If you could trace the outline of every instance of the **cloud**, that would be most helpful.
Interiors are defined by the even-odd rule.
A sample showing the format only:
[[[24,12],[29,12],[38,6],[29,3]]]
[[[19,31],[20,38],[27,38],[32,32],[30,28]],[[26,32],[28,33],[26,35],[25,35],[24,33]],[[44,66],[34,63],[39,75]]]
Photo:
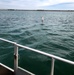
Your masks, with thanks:
[[[1,0],[0,2],[0,6],[3,6],[3,8],[13,8],[26,9],[35,9],[41,7],[39,6],[43,6],[48,5],[47,1],[49,0]]]
[[[8,8],[21,9],[38,9],[42,7],[43,6],[53,5],[66,2],[74,2],[74,0],[0,0],[0,8]]]
[[[74,2],[69,2],[65,3],[61,3],[49,6],[49,5],[42,8],[46,9],[55,10],[55,9],[60,10],[74,10]]]
[[[61,3],[70,2],[74,2],[74,0],[46,0],[48,4],[49,2],[49,5],[53,5]]]

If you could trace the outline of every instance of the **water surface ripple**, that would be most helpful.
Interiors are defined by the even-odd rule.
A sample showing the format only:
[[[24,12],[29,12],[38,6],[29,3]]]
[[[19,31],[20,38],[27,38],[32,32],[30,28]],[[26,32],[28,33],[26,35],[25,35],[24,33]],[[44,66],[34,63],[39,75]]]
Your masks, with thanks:
[[[74,12],[57,12],[39,11],[0,11],[0,37],[3,38],[16,42],[20,44],[34,48],[45,52],[59,56],[70,60],[74,61]],[[20,66],[29,70],[37,75],[49,75],[50,71],[51,63],[51,59],[47,57],[30,51],[19,48],[19,66]],[[14,46],[4,42],[0,41],[0,62],[1,62],[13,68],[13,48]],[[56,60],[55,63],[55,75],[74,75],[74,71],[73,66]],[[42,24],[41,19],[42,16],[44,16],[44,24]],[[6,61],[7,60],[9,61]]]

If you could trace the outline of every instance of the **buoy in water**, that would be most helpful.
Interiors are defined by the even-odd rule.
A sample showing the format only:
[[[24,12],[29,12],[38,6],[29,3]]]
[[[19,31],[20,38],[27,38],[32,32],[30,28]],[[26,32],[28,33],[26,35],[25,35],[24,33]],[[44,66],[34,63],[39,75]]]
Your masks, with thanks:
[[[42,24],[44,21],[44,17],[42,17]]]
[[[42,24],[40,25],[44,25],[44,17],[41,18]]]

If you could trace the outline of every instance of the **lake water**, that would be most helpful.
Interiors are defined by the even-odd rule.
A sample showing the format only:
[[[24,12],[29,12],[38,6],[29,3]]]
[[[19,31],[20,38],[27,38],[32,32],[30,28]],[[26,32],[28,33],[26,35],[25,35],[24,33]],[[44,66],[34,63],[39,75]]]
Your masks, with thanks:
[[[0,38],[4,38],[18,43],[26,46],[40,50],[48,53],[53,54],[57,56],[59,56],[63,58],[70,59],[68,60],[74,61],[74,12],[58,12],[40,11],[0,11]],[[37,75],[49,75],[50,73],[51,62],[51,58],[49,58],[45,56],[38,54],[34,52],[30,51],[20,48],[19,49],[19,66],[20,66],[36,74]],[[0,62],[1,62],[7,65],[12,68],[13,68],[13,52],[14,46],[8,43],[3,43],[5,42],[0,41]],[[74,66],[66,63],[55,60],[55,71],[54,75],[74,75]],[[44,22],[42,25],[41,17],[43,16],[44,18]]]

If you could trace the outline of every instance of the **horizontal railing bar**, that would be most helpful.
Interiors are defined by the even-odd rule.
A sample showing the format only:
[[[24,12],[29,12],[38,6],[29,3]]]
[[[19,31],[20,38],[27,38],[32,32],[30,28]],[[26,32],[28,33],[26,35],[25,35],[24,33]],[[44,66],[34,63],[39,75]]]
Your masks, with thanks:
[[[12,44],[16,44],[16,42],[14,42],[1,38],[0,39],[1,40]]]
[[[18,46],[32,51],[36,52],[49,57],[62,61],[66,62],[70,64],[73,64],[74,66],[74,62],[60,57],[47,53],[46,53],[42,51],[41,51],[28,47],[18,44],[17,43]]]
[[[16,45],[25,49],[27,49],[41,54],[55,59],[68,63],[74,65],[74,62],[60,57],[47,53],[46,53],[42,51],[37,50],[26,46],[21,45],[11,41],[0,38],[0,40],[8,42],[12,44],[16,44]]]

